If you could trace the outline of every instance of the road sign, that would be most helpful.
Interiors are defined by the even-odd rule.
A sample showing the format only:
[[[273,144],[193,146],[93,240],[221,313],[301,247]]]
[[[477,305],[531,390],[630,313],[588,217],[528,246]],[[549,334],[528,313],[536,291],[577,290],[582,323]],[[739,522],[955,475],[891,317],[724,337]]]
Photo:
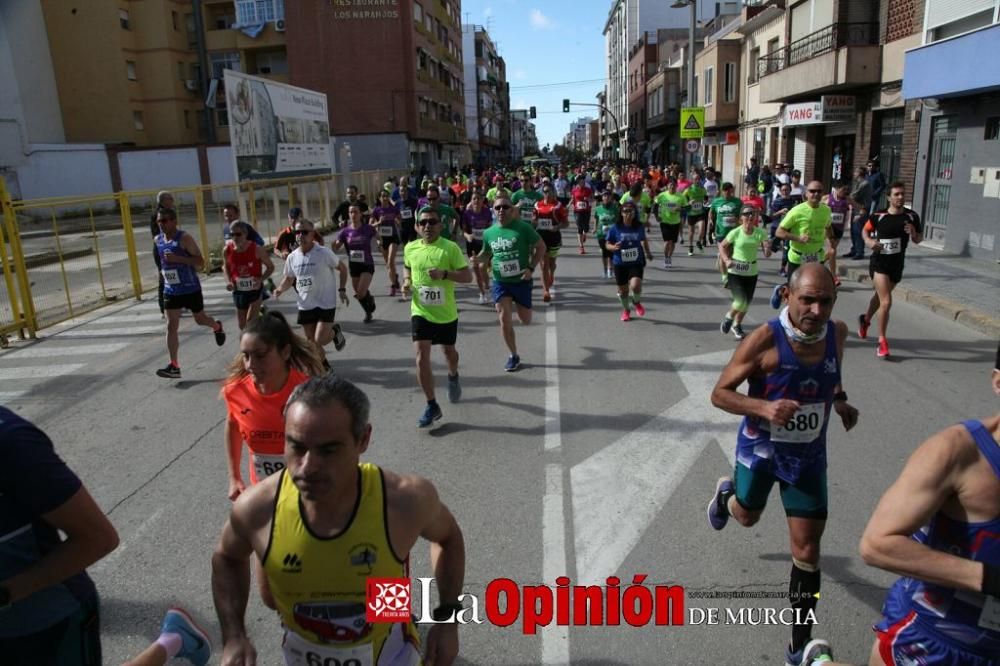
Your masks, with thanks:
[[[700,140],[696,139],[688,139],[685,143],[685,150],[689,153],[693,154],[698,152],[701,146]]]
[[[681,109],[680,120],[680,137],[683,139],[699,139],[704,136],[705,116],[705,112],[704,107],[686,107]]]

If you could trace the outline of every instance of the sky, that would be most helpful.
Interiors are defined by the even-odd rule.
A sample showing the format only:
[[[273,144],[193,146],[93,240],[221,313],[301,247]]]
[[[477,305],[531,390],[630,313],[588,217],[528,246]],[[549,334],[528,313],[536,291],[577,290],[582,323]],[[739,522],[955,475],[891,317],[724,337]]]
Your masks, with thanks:
[[[485,26],[506,62],[512,109],[525,109],[536,106],[538,116],[534,121],[540,147],[561,143],[572,121],[588,116],[597,119],[599,110],[594,107],[572,106],[570,113],[562,113],[562,100],[567,97],[573,102],[596,104],[596,94],[603,88],[605,63],[604,56],[605,43],[602,31],[611,1],[597,0],[462,0],[462,22]]]

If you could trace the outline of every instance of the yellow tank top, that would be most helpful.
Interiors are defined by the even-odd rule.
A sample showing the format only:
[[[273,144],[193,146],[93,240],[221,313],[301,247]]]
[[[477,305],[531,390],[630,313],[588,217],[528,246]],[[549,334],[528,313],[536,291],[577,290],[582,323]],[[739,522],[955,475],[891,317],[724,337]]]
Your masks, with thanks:
[[[366,580],[370,577],[409,577],[408,561],[400,561],[390,546],[386,521],[384,478],[379,467],[363,462],[358,468],[360,491],[354,513],[345,529],[333,537],[321,538],[312,533],[300,509],[300,494],[287,471],[283,471],[277,496],[270,540],[263,564],[278,611],[287,630],[284,648],[287,663],[323,663],[331,657],[342,663],[370,666],[420,663],[419,639],[413,623],[369,623],[366,619]]]

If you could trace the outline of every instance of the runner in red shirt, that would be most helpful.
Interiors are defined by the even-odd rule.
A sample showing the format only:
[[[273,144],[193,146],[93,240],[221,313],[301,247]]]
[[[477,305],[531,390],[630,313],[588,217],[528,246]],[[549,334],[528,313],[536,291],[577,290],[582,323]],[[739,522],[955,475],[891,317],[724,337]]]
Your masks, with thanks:
[[[263,283],[274,271],[274,265],[267,251],[249,239],[249,225],[240,221],[232,223],[230,230],[232,243],[227,243],[224,248],[224,271],[227,289],[232,292],[234,303],[237,310],[238,323],[241,330],[245,328],[248,318],[256,317],[261,308]]]
[[[561,248],[562,237],[561,230],[568,225],[568,210],[557,200],[554,186],[550,183],[546,183],[543,187],[543,199],[535,204],[536,227],[547,248],[546,255],[542,262],[542,272],[543,302],[550,302],[553,289],[556,266],[556,259]]]
[[[593,191],[586,184],[585,177],[581,175],[576,177],[576,185],[571,192],[571,201],[577,227],[579,247],[578,254],[585,254],[585,245],[590,228],[591,207],[594,196]]]

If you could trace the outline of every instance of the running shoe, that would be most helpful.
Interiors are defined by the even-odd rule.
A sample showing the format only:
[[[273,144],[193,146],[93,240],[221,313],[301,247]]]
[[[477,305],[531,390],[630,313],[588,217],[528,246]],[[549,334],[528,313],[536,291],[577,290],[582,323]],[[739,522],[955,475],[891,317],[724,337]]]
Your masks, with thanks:
[[[214,335],[217,346],[223,346],[226,340],[226,335],[223,329],[221,321],[217,321],[219,328],[214,331]]]
[[[830,645],[826,640],[820,639],[812,639],[800,650],[796,652],[790,652],[790,645],[786,647],[785,654],[786,666],[819,666],[825,663],[831,663],[833,659],[832,649]]]
[[[858,318],[859,325],[858,332],[858,337],[866,340],[870,324],[867,320],[865,314],[860,314]]]
[[[484,293],[480,293],[478,303],[481,305],[487,304],[488,302],[485,294]]]
[[[741,324],[735,324],[732,330],[734,337],[738,340],[743,340],[746,336]]]
[[[517,354],[513,354],[509,356],[509,357],[505,366],[505,372],[514,372],[518,370],[521,365],[520,358]]]
[[[712,528],[716,530],[722,530],[727,524],[729,517],[729,513],[727,505],[729,497],[734,493],[734,488],[732,480],[728,477],[723,477],[718,480],[714,494],[707,508],[707,514],[709,522]]]
[[[443,414],[438,403],[428,403],[428,404],[422,416],[418,421],[418,426],[422,428],[431,425],[433,422],[442,418]]]
[[[775,285],[770,298],[770,304],[773,309],[779,309],[781,305],[782,297],[781,290],[783,286],[782,284],[777,284],[779,285]]]
[[[371,323],[373,320],[373,315],[371,311],[365,312],[365,316],[363,320],[363,323]]]
[[[390,286],[388,292],[388,296],[392,297],[396,296],[396,289],[394,286]]]
[[[543,290],[543,299],[542,297],[543,302],[550,302],[551,300],[551,295],[549,291],[545,290],[544,292]]]
[[[703,244],[700,240],[696,242],[696,246],[699,252],[702,252],[703,250]]]
[[[620,321],[625,322],[629,322],[631,319],[630,311],[628,309],[624,310],[620,317]]]
[[[606,275],[606,278],[610,279],[614,279],[614,274],[613,269],[608,268]]]
[[[578,254],[583,255],[585,254],[585,250],[583,246],[579,246],[578,249]]]
[[[888,358],[890,355],[887,339],[883,337],[880,337],[878,342],[877,355],[878,358]]]
[[[704,253],[704,243],[700,242],[699,242],[697,247],[699,255]]]
[[[181,373],[180,368],[171,364],[169,364],[164,368],[156,370],[156,375],[163,378],[176,379],[181,379]]]
[[[663,266],[664,270],[668,270],[670,266],[670,264],[667,258],[663,258]]]
[[[448,378],[447,393],[449,402],[456,403],[461,399],[462,391],[458,376],[457,374],[453,376],[449,375]]]
[[[635,309],[637,316],[641,317],[645,316],[646,311],[644,307],[641,303],[635,303]]]
[[[345,347],[346,343],[346,339],[342,332],[340,324],[333,324],[333,331],[334,335],[333,340],[336,351],[341,351]]]
[[[196,666],[204,666],[208,663],[211,653],[211,642],[206,632],[197,625],[187,612],[180,608],[172,608],[167,611],[161,626],[161,633],[171,633],[179,635],[182,641],[182,647],[175,657],[187,659]]]
[[[733,319],[725,316],[720,324],[720,332],[724,334],[728,334],[733,326]]]
[[[694,252],[692,247],[689,247],[687,255],[690,257],[692,257],[694,256]]]

